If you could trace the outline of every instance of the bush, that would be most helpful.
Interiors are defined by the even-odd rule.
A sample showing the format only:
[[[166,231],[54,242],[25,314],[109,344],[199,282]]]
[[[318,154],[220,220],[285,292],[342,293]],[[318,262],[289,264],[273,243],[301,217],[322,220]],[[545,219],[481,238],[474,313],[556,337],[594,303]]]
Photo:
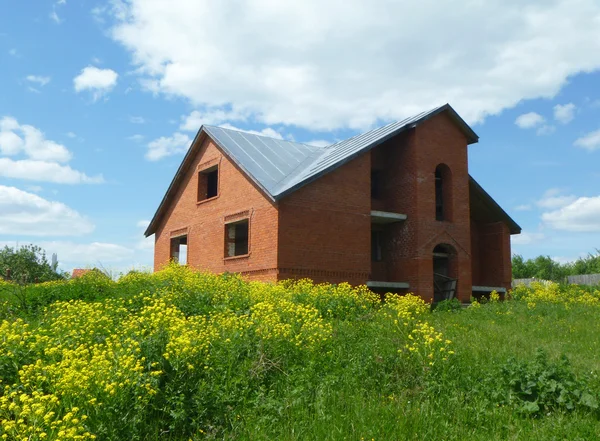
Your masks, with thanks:
[[[440,301],[433,307],[433,312],[456,312],[462,310],[462,303],[458,299],[454,298],[453,299]]]
[[[557,362],[550,361],[544,350],[538,349],[533,361],[518,361],[513,358],[508,360],[501,368],[500,381],[504,389],[499,398],[498,403],[515,406],[520,412],[531,415],[539,415],[554,411],[597,410],[599,405],[597,395],[590,393],[589,383],[584,379],[578,379],[572,371],[567,357],[563,355]]]

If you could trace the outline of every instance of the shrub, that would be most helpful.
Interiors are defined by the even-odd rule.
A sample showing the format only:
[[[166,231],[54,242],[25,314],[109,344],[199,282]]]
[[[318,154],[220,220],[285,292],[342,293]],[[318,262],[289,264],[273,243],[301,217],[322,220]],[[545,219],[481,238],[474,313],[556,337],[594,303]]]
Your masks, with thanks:
[[[499,404],[506,404],[514,406],[521,412],[532,415],[539,415],[554,411],[594,410],[598,408],[598,397],[590,392],[590,387],[585,379],[578,379],[573,373],[568,360],[564,355],[556,362],[550,361],[545,351],[538,349],[533,361],[518,361],[513,358],[508,360],[501,368],[500,381],[504,390],[499,399]]]

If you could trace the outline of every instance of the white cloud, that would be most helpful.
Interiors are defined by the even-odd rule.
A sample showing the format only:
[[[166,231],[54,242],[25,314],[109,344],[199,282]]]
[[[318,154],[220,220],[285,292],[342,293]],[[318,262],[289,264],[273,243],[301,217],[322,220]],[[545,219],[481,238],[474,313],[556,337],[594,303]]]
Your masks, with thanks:
[[[117,83],[118,75],[113,69],[101,69],[94,66],[87,66],[73,79],[75,92],[81,92],[87,90],[92,92],[94,100],[96,100],[112,90]]]
[[[233,110],[210,109],[205,111],[194,110],[188,115],[182,117],[182,122],[180,126],[180,130],[185,131],[197,132],[203,124],[206,125],[220,125],[226,122],[239,121],[244,121],[248,117],[241,112]]]
[[[77,135],[73,132],[67,132],[66,135],[68,137],[72,139],[78,138],[77,137]]]
[[[91,184],[104,183],[103,175],[91,177],[66,165],[62,165],[55,162],[40,161],[27,159],[21,160],[13,160],[9,158],[0,158],[0,177],[27,180],[42,182],[50,182],[62,184],[80,184],[82,183]]]
[[[326,147],[332,144],[331,142],[324,140],[311,140],[313,141],[306,142],[306,144],[311,145],[317,147]]]
[[[511,235],[511,244],[516,245],[529,245],[541,241],[546,237],[543,233],[531,233],[523,231],[518,235]]]
[[[545,118],[539,114],[535,112],[529,112],[521,115],[515,120],[515,124],[519,127],[523,129],[535,128],[541,125],[545,122]]]
[[[140,230],[139,236],[143,238],[139,239],[135,247],[137,250],[144,251],[150,251],[154,249],[155,240],[154,235],[147,237],[143,237],[143,233],[151,222],[148,220],[139,220],[136,225]]]
[[[31,186],[27,186],[27,189],[32,192],[37,193],[41,192],[44,189],[40,186],[36,185],[29,185]]]
[[[58,15],[56,11],[56,6],[61,6],[66,4],[66,0],[58,0],[54,3],[52,11],[49,15],[50,19],[54,21],[57,24],[61,24],[64,20],[61,19]]]
[[[555,120],[563,124],[567,124],[573,120],[575,115],[576,106],[572,102],[564,105],[557,105],[553,108]]]
[[[127,139],[135,142],[140,142],[144,140],[144,135],[139,134],[135,134],[133,135],[128,137]]]
[[[130,116],[130,118],[129,119],[131,123],[136,124],[143,124],[146,122],[144,118],[140,116]]]
[[[51,241],[49,242],[41,242],[40,245],[48,254],[56,253],[61,266],[68,264],[74,264],[78,267],[85,267],[104,266],[104,263],[117,263],[131,260],[135,252],[131,248],[116,244],[99,242],[85,243],[76,243],[68,241]]]
[[[55,236],[76,236],[89,233],[94,230],[94,225],[86,218],[74,210],[60,202],[49,201],[37,195],[23,191],[14,187],[0,185],[0,234],[6,235]]]
[[[149,161],[156,161],[165,157],[174,155],[186,152],[190,145],[192,140],[187,135],[177,132],[170,137],[162,137],[153,141],[148,144],[148,150],[145,156]]]
[[[13,48],[8,51],[9,55],[13,56],[17,56],[18,53],[16,48]]]
[[[590,151],[594,151],[600,149],[600,129],[595,131],[591,132],[582,137],[578,138],[574,143],[575,146],[583,148]]]
[[[542,220],[548,225],[555,229],[559,230],[579,232],[600,232],[600,196],[594,197],[581,197],[557,210],[542,214]]]
[[[62,22],[61,18],[58,15],[55,9],[49,15],[50,19],[56,23],[57,24],[61,24]]]
[[[536,202],[536,205],[542,208],[549,209],[556,209],[570,204],[578,198],[573,195],[563,195],[561,189],[553,188],[545,192],[541,199]]]
[[[27,75],[26,79],[27,81],[38,84],[41,86],[45,86],[46,85],[50,82],[51,78],[46,76]]]
[[[550,125],[544,125],[540,127],[539,127],[537,131],[536,132],[537,135],[549,135],[555,132],[556,128],[554,126]]]
[[[36,128],[30,125],[20,125],[16,119],[9,117],[4,117],[0,119],[0,154],[10,156],[22,153],[26,154],[30,159],[45,161],[68,162],[71,158],[71,154],[66,147],[53,141],[46,139],[43,132]]]
[[[519,0],[490,0],[458,4],[431,0],[416,2],[362,1],[308,0],[301,2],[279,2],[267,0],[240,0],[233,9],[228,2],[202,2],[191,0],[123,0],[113,2],[112,14],[116,20],[110,35],[130,52],[142,85],[151,91],[188,98],[193,105],[226,111],[233,106],[257,122],[267,125],[292,124],[324,131],[345,126],[360,129],[391,119],[399,119],[449,101],[469,122],[477,122],[527,99],[554,97],[570,77],[580,72],[589,72],[600,68],[600,41],[597,37],[600,4],[595,0],[578,0],[575,8],[571,0],[533,0],[525,3]],[[461,29],[449,38],[448,29]]]
[[[514,208],[515,211],[528,211],[532,209],[532,208],[531,204],[523,204],[515,207]]]

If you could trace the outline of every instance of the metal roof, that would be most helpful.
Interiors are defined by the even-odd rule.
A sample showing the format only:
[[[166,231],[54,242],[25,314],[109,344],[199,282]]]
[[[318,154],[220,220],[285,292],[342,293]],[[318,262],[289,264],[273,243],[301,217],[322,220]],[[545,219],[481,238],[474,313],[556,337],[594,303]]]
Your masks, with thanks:
[[[367,132],[325,147],[312,163],[308,164],[285,179],[272,195],[278,199],[355,158],[362,153],[371,149],[404,131],[415,127],[433,116],[445,111],[466,135],[468,144],[476,143],[479,137],[454,110],[448,103],[439,107]]]
[[[166,209],[170,198],[177,188],[199,147],[199,140],[205,135],[209,136],[240,169],[273,201],[277,200],[341,166],[358,156],[402,132],[413,128],[435,115],[444,112],[453,120],[466,136],[468,144],[478,142],[478,136],[454,110],[448,103],[429,111],[414,116],[364,133],[326,147],[317,147],[295,142],[272,138],[232,129],[210,126],[201,127],[168,189],[145,234],[148,236],[156,231],[158,221]]]
[[[271,138],[241,131],[211,126],[203,126],[204,130],[235,163],[241,168],[274,199],[278,193],[277,189],[281,184],[285,180],[304,164],[322,152],[322,148],[284,140]]]

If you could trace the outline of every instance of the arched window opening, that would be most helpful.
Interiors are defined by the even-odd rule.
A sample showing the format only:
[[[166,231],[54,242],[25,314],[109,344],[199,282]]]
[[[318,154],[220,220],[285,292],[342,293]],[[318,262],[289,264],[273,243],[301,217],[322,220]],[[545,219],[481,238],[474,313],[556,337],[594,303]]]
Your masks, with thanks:
[[[446,164],[441,164],[436,167],[435,174],[435,217],[437,221],[451,221],[451,209],[452,205],[451,196],[452,189],[451,182],[451,173],[449,168]]]

